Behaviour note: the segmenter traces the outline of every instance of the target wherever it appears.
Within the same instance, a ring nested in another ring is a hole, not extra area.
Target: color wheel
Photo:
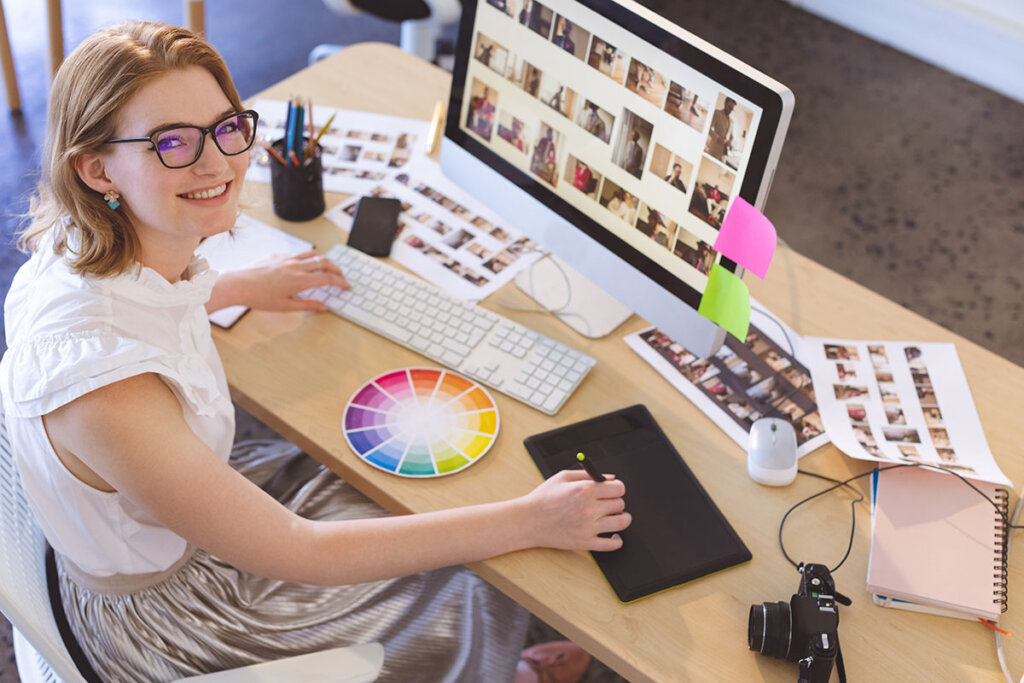
[[[485,389],[473,381],[455,373],[436,368],[404,368],[385,373],[369,381],[357,390],[346,407],[343,420],[345,438],[354,452],[368,464],[391,473],[408,477],[437,477],[455,473],[474,463],[490,449],[497,436],[500,422],[495,402]]]

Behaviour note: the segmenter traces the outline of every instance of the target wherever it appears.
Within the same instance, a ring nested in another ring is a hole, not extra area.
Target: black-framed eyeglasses
[[[149,142],[164,166],[173,169],[183,168],[194,164],[201,157],[207,133],[211,135],[217,148],[226,156],[238,155],[250,149],[254,142],[258,113],[252,110],[246,110],[226,116],[208,127],[192,126],[170,126],[158,129],[146,137],[124,138],[106,140],[104,144],[132,142]]]

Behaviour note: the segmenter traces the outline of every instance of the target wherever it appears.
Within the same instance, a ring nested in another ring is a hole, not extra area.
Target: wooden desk
[[[235,398],[241,405],[394,512],[425,511],[525,494],[542,479],[520,443],[527,435],[635,403],[645,403],[754,554],[749,563],[626,606],[620,605],[588,554],[536,549],[472,565],[472,569],[632,681],[795,680],[796,665],[748,652],[745,641],[750,604],[788,599],[798,586],[798,575],[782,557],[776,540],[780,517],[794,502],[823,488],[818,481],[805,476],[783,489],[760,487],[746,476],[744,451],[623,344],[620,337],[645,325],[634,318],[607,339],[584,340],[553,318],[499,309],[494,299],[523,304],[525,299],[510,285],[483,304],[598,358],[597,367],[556,417],[548,417],[496,392],[503,424],[496,447],[473,467],[452,477],[417,482],[398,478],[365,466],[347,447],[339,423],[347,399],[360,384],[381,371],[430,361],[332,315],[249,313],[233,330],[214,333]],[[1024,397],[1024,370],[793,252],[781,251],[766,283],[748,277],[753,294],[804,335],[956,342],[991,447],[1003,470],[1016,482],[1024,481],[1019,433]],[[875,607],[864,587],[870,540],[867,505],[860,505],[853,553],[836,575],[837,588],[855,601],[841,612],[841,642],[851,680],[1001,680],[990,631],[979,624]],[[310,94],[318,104],[427,119],[450,85],[449,75],[388,45],[364,44],[351,47],[259,94],[281,100],[294,93]],[[849,533],[849,495],[839,492],[804,508],[787,525],[787,549],[799,559],[834,565],[843,555]],[[253,185],[245,212],[314,242],[323,251],[345,236],[325,219],[290,225],[272,215],[267,185]],[[830,445],[803,460],[801,467],[839,477],[868,470],[868,464],[845,457]],[[1024,636],[1024,571],[1019,560],[1011,572],[1010,609],[1005,627]],[[1010,645],[1010,671],[1024,673],[1024,651]]]

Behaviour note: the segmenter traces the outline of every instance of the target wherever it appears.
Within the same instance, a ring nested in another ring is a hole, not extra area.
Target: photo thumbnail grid
[[[654,66],[656,49],[634,37],[635,54],[614,44],[615,29],[587,26],[536,0],[487,0],[481,6],[472,38],[472,56],[467,73],[462,126],[494,151],[548,185],[556,193],[702,292],[718,254],[711,248],[734,193],[739,188],[758,119],[754,110],[717,85],[709,86],[682,64],[672,73]],[[577,78],[580,67],[593,77]],[[689,145],[679,142],[686,134],[693,137]],[[617,94],[608,98],[606,88]]]

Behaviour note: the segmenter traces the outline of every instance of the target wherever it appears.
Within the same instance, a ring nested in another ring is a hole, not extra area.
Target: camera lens
[[[790,604],[783,602],[767,602],[760,605],[751,605],[748,622],[748,647],[765,655],[780,658],[786,658],[791,638],[791,615]]]

